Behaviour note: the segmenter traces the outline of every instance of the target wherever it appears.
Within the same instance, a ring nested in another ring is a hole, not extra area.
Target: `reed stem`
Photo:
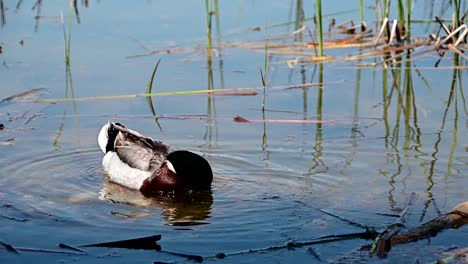
[[[320,57],[323,57],[323,41],[322,22],[322,15],[321,0],[316,0],[316,9],[317,25],[318,35],[319,53]]]

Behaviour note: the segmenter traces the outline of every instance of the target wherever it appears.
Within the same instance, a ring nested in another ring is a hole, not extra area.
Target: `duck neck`
[[[153,173],[153,175],[145,180],[144,181],[140,189],[143,194],[151,194],[165,192],[174,192],[180,189],[183,185],[182,179],[175,173],[170,169],[169,169],[164,162],[159,169]]]

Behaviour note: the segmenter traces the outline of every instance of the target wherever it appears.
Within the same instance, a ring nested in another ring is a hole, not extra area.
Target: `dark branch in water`
[[[83,251],[81,252],[73,252],[61,251],[44,249],[28,248],[18,247],[14,247],[11,245],[4,242],[0,241],[0,250],[3,249],[16,254],[20,254],[21,251],[27,252],[46,253],[58,254],[75,255],[87,255],[87,253]]]
[[[67,249],[83,253],[87,253],[87,252],[82,250],[75,247],[70,246],[62,243],[59,243],[58,246],[60,248]]]
[[[2,241],[0,241],[0,245],[1,245],[8,251],[16,254],[20,254],[19,253],[13,246]]]
[[[202,262],[204,257],[200,256],[181,253],[161,250],[161,246],[156,243],[161,239],[161,235],[154,235],[152,236],[144,237],[140,238],[107,242],[94,244],[82,245],[78,247],[98,247],[117,248],[136,249],[153,250],[175,256],[181,257],[198,262]]]
[[[159,251],[160,251],[160,246],[156,243],[161,239],[161,235],[155,235],[151,236],[145,237],[140,238],[124,240],[115,241],[92,244],[82,245],[78,247],[99,247],[116,248],[139,249],[153,249]]]
[[[412,192],[408,200],[407,204],[403,210],[400,214],[398,219],[395,222],[395,223],[387,227],[387,229],[381,233],[377,240],[374,244],[372,248],[375,248],[375,252],[377,256],[382,257],[386,256],[387,252],[389,252],[391,248],[391,239],[399,232],[402,227],[404,227],[404,223],[406,222],[406,218],[414,203],[417,197],[416,193]]]
[[[369,236],[367,232],[362,233],[348,234],[340,235],[336,235],[324,237],[308,241],[302,242],[289,242],[282,245],[266,247],[267,248],[252,249],[241,251],[230,253],[219,253],[214,256],[208,257],[205,259],[222,259],[230,256],[243,255],[247,254],[256,253],[286,249],[292,250],[296,248],[317,244],[322,244],[329,243],[337,241],[352,239],[365,237]]]
[[[454,209],[449,212],[430,221],[418,227],[412,228],[407,232],[403,234],[399,234],[391,238],[391,245],[398,244],[408,243],[436,236],[440,232],[446,229],[456,229],[468,223],[468,202],[464,202],[455,207]]]

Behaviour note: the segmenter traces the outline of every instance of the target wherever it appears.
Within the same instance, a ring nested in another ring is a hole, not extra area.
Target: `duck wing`
[[[145,171],[153,171],[159,168],[164,160],[166,155],[175,150],[168,145],[164,143],[142,135],[123,126],[117,123],[115,124],[111,124],[118,132],[115,138],[114,145],[114,149],[121,161],[134,168]]]

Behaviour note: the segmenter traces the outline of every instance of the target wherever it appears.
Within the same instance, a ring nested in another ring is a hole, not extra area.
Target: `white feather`
[[[108,131],[110,124],[109,122],[102,127],[98,136],[98,142],[101,149],[105,154],[106,152],[106,147],[109,139],[108,136]]]
[[[120,160],[116,152],[111,151],[106,153],[103,159],[102,165],[104,170],[109,177],[110,181],[114,182],[127,187],[131,189],[139,190],[141,187],[145,179],[146,179],[152,175],[152,173],[144,171],[134,168],[132,168],[125,163]]]
[[[172,164],[169,160],[166,160],[166,162],[168,169],[172,171],[173,173],[177,174]]]

